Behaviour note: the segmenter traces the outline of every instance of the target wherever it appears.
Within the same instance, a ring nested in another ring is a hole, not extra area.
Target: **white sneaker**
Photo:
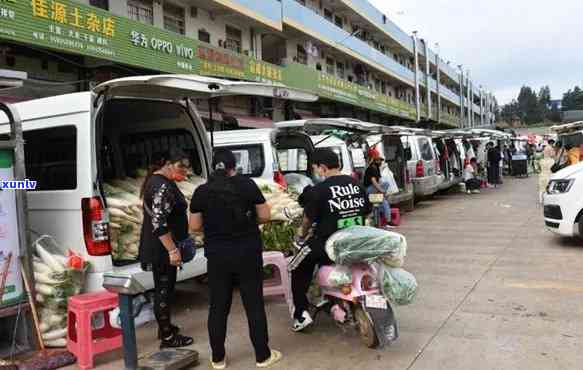
[[[480,190],[473,190],[472,193],[475,194],[480,194]]]
[[[469,190],[467,190],[467,194],[471,194],[472,192]]]
[[[292,331],[297,332],[298,332],[302,331],[308,327],[313,323],[313,319],[307,311],[303,311],[302,316],[302,321],[295,319],[293,324]]]

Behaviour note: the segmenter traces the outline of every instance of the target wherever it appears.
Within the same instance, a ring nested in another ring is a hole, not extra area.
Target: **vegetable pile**
[[[257,178],[254,179],[271,209],[270,223],[261,226],[261,233],[265,251],[279,251],[288,256],[292,254],[294,237],[301,222],[301,218],[303,214],[303,210],[295,198],[296,194],[288,191],[279,185],[273,182]]]
[[[110,238],[112,249],[112,258],[117,261],[124,260],[133,260],[137,259],[139,246],[141,227],[143,220],[143,216],[142,199],[139,198],[140,189],[146,175],[146,170],[141,169],[137,171],[138,178],[127,177],[112,180],[104,184],[104,189],[107,200],[108,209],[110,217]],[[198,186],[202,184],[205,180],[199,177],[193,177],[189,180],[177,183],[178,187],[184,195],[188,203],[194,192]],[[203,239],[202,234],[194,234],[193,237],[198,244],[203,244]]]
[[[67,304],[69,297],[79,294],[83,288],[85,273],[90,264],[69,250],[68,257],[60,253],[60,249],[52,237],[44,235],[34,243],[36,254],[33,259],[33,267],[36,296],[36,300],[40,306],[39,314],[40,318],[40,329],[45,347],[65,347],[67,343],[66,339],[67,329]]]

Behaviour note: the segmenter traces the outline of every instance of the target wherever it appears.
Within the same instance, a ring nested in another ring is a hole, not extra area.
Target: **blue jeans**
[[[390,206],[388,201],[385,197],[383,201],[381,204],[381,212],[384,216],[387,222],[391,222],[391,211]],[[380,192],[372,185],[367,188],[367,194],[375,194]]]

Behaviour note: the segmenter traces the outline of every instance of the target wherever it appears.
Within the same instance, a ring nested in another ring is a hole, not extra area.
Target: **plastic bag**
[[[385,190],[385,194],[392,195],[399,193],[400,191],[393,174],[389,167],[387,165],[382,169],[381,174],[380,183],[381,187]]]
[[[285,180],[288,185],[288,189],[298,194],[302,194],[305,187],[314,185],[313,181],[308,177],[304,175],[293,173],[289,173],[284,176]]]
[[[396,254],[403,253],[401,249],[406,248],[406,240],[404,236],[400,234],[368,226],[354,226],[338,231],[331,236],[326,243],[326,251],[330,259],[338,264],[347,265],[362,262],[372,263],[384,256],[392,256]]]
[[[416,295],[418,286],[418,284],[415,278],[412,274],[401,268],[392,268],[380,264],[378,267],[378,278],[381,283],[381,290],[386,299],[398,305],[407,305],[411,303]]]
[[[336,287],[340,287],[344,285],[351,284],[352,282],[352,273],[349,267],[340,265],[336,265],[329,273],[326,280],[328,285]]]

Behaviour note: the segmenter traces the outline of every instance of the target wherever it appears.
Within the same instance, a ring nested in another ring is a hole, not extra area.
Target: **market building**
[[[243,97],[222,99],[217,103],[215,118],[240,127],[270,127],[275,120],[298,118],[344,116],[386,124],[396,123],[429,124],[435,127],[476,127],[494,125],[495,98],[470,79],[469,73],[453,67],[416,34],[408,35],[366,0],[27,0],[0,0],[0,80],[3,71],[27,73],[27,80],[21,85],[0,89],[0,101],[13,102],[66,93],[87,90],[99,83],[113,78],[144,74],[173,73],[191,73],[226,78],[283,84],[316,93],[321,99],[311,104],[288,103],[275,99]],[[203,117],[208,108],[200,106]]]

